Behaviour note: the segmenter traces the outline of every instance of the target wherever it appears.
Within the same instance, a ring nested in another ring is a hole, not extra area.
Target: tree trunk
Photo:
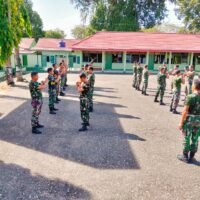
[[[24,80],[22,75],[22,71],[20,58],[19,53],[19,47],[15,48],[15,59],[16,69],[16,73],[17,81],[19,82],[23,82]]]
[[[13,86],[14,84],[13,76],[13,72],[11,62],[11,58],[10,56],[6,63],[6,76],[7,84]]]

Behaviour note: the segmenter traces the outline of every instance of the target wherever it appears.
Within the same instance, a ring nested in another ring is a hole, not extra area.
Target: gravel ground
[[[164,100],[167,106],[160,106],[153,102],[156,86],[156,76],[151,76],[148,92],[151,96],[145,97],[131,87],[132,75],[112,75],[100,74],[96,75],[95,104],[95,112],[91,114],[91,126],[88,132],[82,134],[77,131],[80,127],[79,98],[74,86],[78,74],[69,74],[69,86],[66,92],[67,96],[62,98],[62,102],[56,107],[60,109],[56,116],[49,116],[48,111],[48,97],[45,90],[44,95],[44,105],[40,120],[45,126],[42,135],[31,135],[30,118],[31,114],[30,97],[27,83],[19,83],[13,88],[1,87],[0,94],[0,191],[0,200],[73,200],[77,199],[84,200],[144,200],[148,199],[159,200],[195,200],[200,199],[200,153],[196,156],[197,162],[189,165],[179,162],[176,158],[177,153],[181,152],[182,137],[177,127],[181,115],[173,115],[169,112],[170,94],[167,90]],[[182,111],[183,103],[182,101],[178,111]],[[41,74],[42,79],[47,75]]]

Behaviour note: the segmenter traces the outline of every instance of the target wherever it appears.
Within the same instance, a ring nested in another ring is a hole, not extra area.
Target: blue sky
[[[43,21],[44,27],[45,30],[59,28],[65,31],[67,35],[67,38],[71,38],[71,29],[76,25],[82,24],[79,10],[75,9],[73,5],[71,4],[70,0],[32,0],[33,2],[33,9],[37,11],[40,15]],[[175,15],[173,9],[174,9],[174,5],[170,3],[167,3],[168,11],[169,9],[169,14],[165,21],[171,23],[177,24],[181,24],[180,22]]]

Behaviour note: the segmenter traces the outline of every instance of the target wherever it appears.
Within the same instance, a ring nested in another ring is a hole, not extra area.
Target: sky
[[[44,30],[59,28],[65,31],[67,38],[72,38],[71,31],[72,28],[77,25],[81,24],[81,18],[79,10],[75,9],[73,5],[71,4],[70,0],[32,0],[33,4],[33,9],[38,12],[41,17],[43,21],[44,26]],[[169,11],[168,16],[164,21],[168,23],[172,23],[178,25],[182,24],[181,23],[177,18],[175,15],[174,10],[174,5],[171,3],[167,2],[167,7]]]

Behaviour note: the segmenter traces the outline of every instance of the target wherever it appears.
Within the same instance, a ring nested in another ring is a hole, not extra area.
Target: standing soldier
[[[181,92],[181,84],[184,84],[185,82],[184,76],[181,76],[181,71],[179,70],[177,70],[176,73],[174,72],[176,75],[173,79],[173,93],[172,100],[170,106],[170,112],[173,112],[175,114],[180,114],[177,112],[177,108],[179,103]]]
[[[171,77],[171,85],[170,83],[171,88],[171,92],[173,95],[174,78],[176,75],[177,70],[179,70],[179,65],[175,65],[173,69],[171,70],[170,70],[169,74]]]
[[[55,79],[58,79],[58,82],[56,84],[56,103],[57,103],[62,100],[59,99],[60,84],[60,77],[58,68],[57,64],[53,64],[54,74]]]
[[[62,62],[64,67],[65,75],[64,80],[65,78],[64,83],[64,90],[65,88],[65,87],[69,86],[67,85],[68,77],[67,78],[68,70],[68,66],[63,59]]]
[[[64,90],[65,80],[65,69],[63,64],[61,61],[60,66],[59,72],[60,76],[60,96],[65,96]]]
[[[138,63],[137,70],[137,77],[136,90],[139,90],[140,92],[140,87],[142,80],[142,78],[143,68],[140,63]]]
[[[189,71],[185,73],[187,78],[186,87],[186,97],[187,95],[192,93],[192,86],[195,74],[194,68],[193,65],[190,65],[189,67]]]
[[[136,61],[133,65],[133,85],[132,83],[133,88],[136,88],[137,78],[137,66]]]
[[[37,129],[39,128],[43,128],[44,126],[39,124],[39,115],[40,115],[43,103],[43,98],[41,90],[45,89],[45,87],[46,81],[45,81],[40,84],[38,81],[39,77],[37,72],[32,72],[31,75],[31,80],[29,86],[31,96],[32,100],[31,102],[32,108],[32,117],[31,121],[32,127],[32,133],[35,134],[41,134],[42,132]]]
[[[57,81],[54,76],[54,72],[52,68],[48,68],[47,73],[48,71],[48,87],[49,91],[48,89],[49,97],[49,108],[50,112],[48,113],[52,114],[56,114],[55,111],[59,110],[54,107],[54,105],[55,101],[56,103],[56,83],[58,82],[58,78]]]
[[[142,94],[147,96],[149,94],[146,93],[148,86],[149,73],[148,69],[148,65],[145,65],[143,73],[143,81]]]
[[[187,163],[192,162],[195,155],[198,149],[198,139],[200,135],[200,80],[198,79],[194,81],[194,92],[191,94],[187,96],[186,103],[183,111],[179,128],[182,132],[184,136],[183,150],[183,154],[177,156],[179,160],[183,161]]]
[[[89,88],[88,80],[86,75],[83,71],[80,75],[80,81],[76,83],[77,89],[80,93],[80,106],[81,118],[83,123],[82,124],[82,128],[79,129],[80,133],[81,132],[87,131],[87,127],[90,125],[89,122],[89,102],[88,98]]]
[[[163,102],[164,92],[165,94],[166,83],[166,79],[170,77],[169,76],[164,67],[162,67],[161,66],[160,71],[158,75],[158,86],[157,91],[154,102],[159,102],[158,99],[159,93],[160,95],[160,105],[166,105]]]
[[[93,112],[93,97],[94,91],[95,77],[94,71],[93,67],[89,67],[88,74],[88,79],[90,87],[89,96],[89,111],[92,112]]]

